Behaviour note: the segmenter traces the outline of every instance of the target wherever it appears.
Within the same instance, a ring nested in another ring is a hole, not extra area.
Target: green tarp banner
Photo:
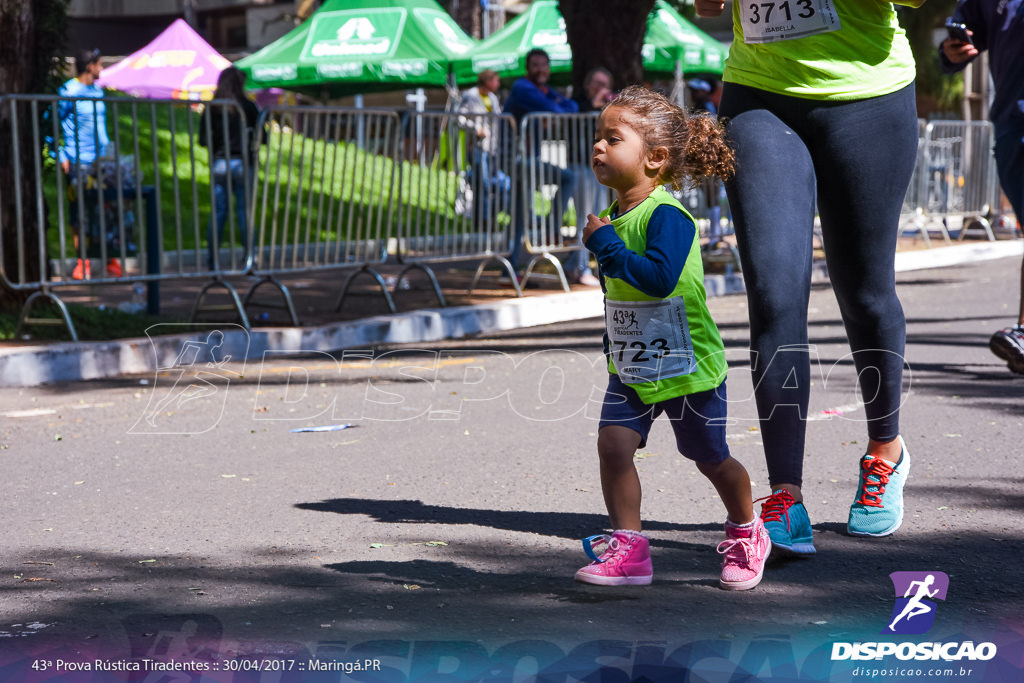
[[[306,22],[275,42],[235,64],[247,74],[249,88],[277,87],[299,91],[320,98],[421,87],[443,87],[453,61],[477,45],[434,0],[328,0]]]

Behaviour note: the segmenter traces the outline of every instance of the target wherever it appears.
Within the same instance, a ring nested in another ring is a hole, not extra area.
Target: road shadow
[[[380,500],[364,498],[340,498],[311,503],[301,503],[294,506],[300,509],[346,515],[365,515],[381,523],[402,524],[474,525],[498,530],[537,534],[574,540],[584,538],[607,526],[608,518],[604,515],[584,513],[466,508],[426,504],[418,500]],[[645,519],[643,528],[648,531],[674,531],[678,532],[715,531],[721,529],[721,524],[682,524]]]
[[[770,561],[761,587],[745,593],[717,589],[719,559],[711,544],[701,550],[660,548],[654,553],[655,581],[648,587],[598,587],[573,582],[573,572],[586,561],[573,544],[510,544],[506,537],[492,535],[478,543],[404,549],[351,550],[354,559],[312,558],[307,548],[267,555],[265,548],[251,548],[229,562],[207,560],[201,563],[183,555],[157,555],[145,566],[121,554],[73,548],[46,555],[54,566],[32,571],[49,574],[53,581],[17,585],[0,598],[9,620],[29,619],[42,625],[37,639],[53,638],[77,649],[132,643],[132,650],[148,651],[159,634],[185,615],[211,634],[219,623],[238,651],[274,649],[280,641],[298,642],[449,638],[498,643],[525,637],[579,639],[610,637],[626,639],[700,638],[709,633],[731,633],[740,638],[798,631],[817,621],[828,625],[828,633],[879,633],[896,600],[888,574],[898,570],[942,571],[950,577],[950,593],[939,608],[944,631],[959,628],[988,628],[1018,619],[1024,575],[1019,565],[1000,560],[1024,552],[1024,540],[1019,533],[914,534],[913,530],[887,539],[851,539],[826,524],[816,526],[818,553],[814,558]],[[991,566],[1000,565],[998,581],[993,581]],[[365,559],[367,553],[380,554],[380,559]],[[359,547],[359,538],[345,540]]]

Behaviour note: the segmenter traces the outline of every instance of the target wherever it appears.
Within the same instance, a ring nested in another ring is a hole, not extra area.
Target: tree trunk
[[[450,0],[450,13],[457,24],[469,35],[479,39],[482,35],[482,12],[480,0]]]
[[[44,273],[38,251],[46,229],[40,222],[36,206],[37,185],[34,179],[34,165],[42,150],[33,148],[28,106],[18,107],[18,131],[12,128],[12,109],[9,102],[1,102],[0,108],[0,159],[0,237],[2,241],[3,255],[1,285],[10,282],[39,282]],[[0,93],[54,93],[58,71],[56,57],[62,51],[66,30],[67,0],[0,0],[0,88]],[[19,143],[18,157],[21,173],[16,177],[14,147],[10,142],[16,136]],[[21,224],[17,224],[16,199],[19,195],[21,202]],[[8,291],[3,298],[19,300],[25,296]],[[22,236],[21,246],[23,257],[19,258],[19,230]]]
[[[654,8],[654,0],[559,0],[559,7],[566,24],[566,34],[573,53],[573,92],[581,92],[584,78],[591,69],[602,66],[612,74],[614,90],[619,90],[628,85],[639,84],[643,82],[642,48],[648,16]]]

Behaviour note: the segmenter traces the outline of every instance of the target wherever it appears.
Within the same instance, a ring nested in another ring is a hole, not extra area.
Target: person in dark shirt
[[[550,74],[550,58],[544,50],[534,49],[528,52],[526,58],[527,76],[515,80],[505,104],[505,112],[513,115],[520,127],[525,116],[531,112],[576,113],[578,108],[575,102],[547,85]],[[576,178],[572,171],[544,161],[539,161],[540,152],[539,145],[531,153],[536,173],[542,178],[554,178],[558,186],[557,200],[553,200],[554,211],[558,212],[554,220],[559,227],[575,188]],[[518,267],[522,254],[525,222],[521,210],[517,216],[511,260],[513,267]],[[524,168],[523,178],[529,177],[528,171]],[[524,167],[527,160],[523,159]],[[534,138],[540,140],[539,135]]]
[[[199,130],[199,144],[207,148],[211,156],[211,177],[214,187],[214,213],[207,231],[210,267],[220,270],[218,257],[219,245],[223,243],[224,229],[228,215],[229,199],[234,202],[236,221],[234,226],[247,250],[251,244],[247,222],[247,198],[254,176],[256,142],[253,135],[260,113],[258,108],[244,93],[246,75],[236,67],[228,67],[220,74],[212,103],[207,104],[203,112]],[[216,100],[229,100],[234,104],[220,104]]]
[[[532,49],[526,54],[526,76],[515,81],[505,104],[505,112],[512,114],[519,123],[526,114],[533,112],[576,113],[579,109],[575,102],[547,85],[550,75],[550,60],[548,55],[543,49]]]
[[[1024,215],[1024,0],[963,0],[955,10],[952,21],[967,25],[971,43],[947,37],[940,46],[940,59],[944,73],[953,73],[963,70],[981,51],[989,50],[990,68],[996,92],[989,112],[995,134],[995,156],[1000,183],[1011,204],[1019,225]],[[1002,329],[991,337],[989,345],[994,354],[1006,362],[1013,373],[1024,374],[1024,265],[1022,265],[1020,289],[1020,307],[1016,325]]]

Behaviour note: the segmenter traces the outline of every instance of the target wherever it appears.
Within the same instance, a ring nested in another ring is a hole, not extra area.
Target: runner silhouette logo
[[[925,633],[931,628],[934,622],[937,605],[936,600],[945,600],[950,580],[945,573],[937,571],[920,572],[900,571],[890,574],[895,593],[896,601],[889,623],[882,633],[887,634],[901,634],[908,635]]]

